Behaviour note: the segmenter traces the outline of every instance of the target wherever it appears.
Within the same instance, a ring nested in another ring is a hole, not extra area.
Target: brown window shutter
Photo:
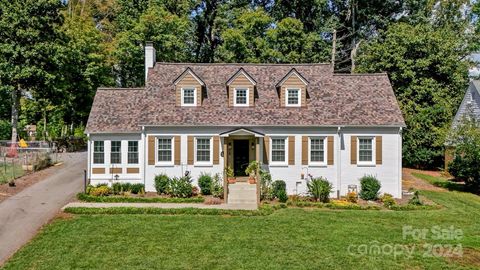
[[[249,106],[254,106],[254,88],[252,88],[254,87],[250,88],[248,92],[249,92]]]
[[[202,104],[202,87],[198,87],[196,88],[197,100],[197,106],[201,106]]]
[[[219,163],[219,144],[220,140],[219,136],[214,136],[213,139],[213,164],[218,165]]]
[[[289,136],[288,139],[288,159],[288,164],[291,165],[295,165],[295,136]]]
[[[176,106],[181,106],[181,89],[180,87],[176,87],[175,91],[176,93]]]
[[[328,136],[327,141],[327,165],[333,165],[334,163],[334,137],[332,136]]]
[[[308,137],[306,136],[302,136],[302,165],[308,165]]]
[[[351,136],[351,164],[357,164],[357,136]]]
[[[192,136],[188,136],[187,139],[187,164],[189,165],[193,165],[194,161],[194,137]]]
[[[265,164],[269,164],[269,157],[270,151],[269,153],[270,142],[270,138],[269,136],[265,136],[264,139],[264,146],[263,159],[263,163]]]
[[[181,161],[181,149],[180,136],[174,136],[174,146],[175,150],[174,163],[176,165],[180,165]]]
[[[229,106],[232,107],[234,106],[234,92],[232,87],[228,87],[228,94],[229,102]]]
[[[376,163],[377,165],[381,165],[382,163],[382,136],[376,136]]]
[[[155,163],[155,137],[153,136],[148,136],[148,165],[154,165]]]
[[[281,87],[280,90],[280,107],[285,107],[285,93],[286,89],[283,87]]]

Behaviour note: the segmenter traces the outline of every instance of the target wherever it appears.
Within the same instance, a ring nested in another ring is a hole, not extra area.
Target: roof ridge
[[[98,86],[97,91],[100,90],[104,91],[117,90],[145,90],[145,88],[139,87],[128,88],[124,87],[118,87],[120,88],[112,87],[99,87]]]
[[[332,75],[337,76],[379,76],[388,75],[388,73],[384,72],[380,72],[376,73],[335,73]]]
[[[332,65],[329,63],[223,63],[225,62],[219,63],[205,63],[173,62],[156,62],[156,64],[167,65],[191,65],[196,66],[209,65],[207,66],[216,65],[222,65],[243,66],[248,65],[251,66],[309,66]]]

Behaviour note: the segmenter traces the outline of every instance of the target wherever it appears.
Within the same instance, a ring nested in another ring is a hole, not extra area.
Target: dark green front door
[[[246,176],[245,171],[246,167],[248,166],[249,160],[249,141],[247,140],[234,140],[234,153],[233,151],[234,159],[233,157],[234,172],[235,176]]]

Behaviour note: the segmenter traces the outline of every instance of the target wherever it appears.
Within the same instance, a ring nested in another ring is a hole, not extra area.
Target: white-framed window
[[[138,164],[138,141],[128,141],[128,152],[127,154],[128,164]]]
[[[94,141],[93,144],[93,163],[96,164],[104,164],[105,159],[104,146],[104,141]]]
[[[286,106],[290,106],[295,107],[301,106],[301,90],[297,88],[287,88],[286,91],[285,98],[285,102]]]
[[[181,105],[184,106],[196,106],[197,102],[197,89],[193,87],[186,87],[181,89]]]
[[[375,163],[375,149],[374,138],[372,137],[358,137],[357,140],[358,145],[357,156],[357,160],[358,160],[357,164],[362,165],[374,165]]]
[[[287,163],[287,156],[288,150],[287,137],[272,137],[271,140],[271,156],[271,164],[276,165],[286,165]]]
[[[234,105],[237,106],[248,106],[249,104],[249,89],[247,88],[235,88],[234,91]]]
[[[172,165],[173,163],[173,155],[174,151],[173,147],[173,137],[158,137],[156,140],[156,150],[157,148],[156,154],[157,154],[156,158],[157,164],[164,165]]]
[[[316,165],[326,165],[326,155],[325,138],[323,137],[310,137],[309,140],[309,164]]]
[[[121,141],[111,141],[110,163],[113,164],[120,164],[122,163],[121,154]]]
[[[212,137],[196,137],[195,140],[195,164],[200,165],[211,165],[212,163],[212,158],[213,148]]]

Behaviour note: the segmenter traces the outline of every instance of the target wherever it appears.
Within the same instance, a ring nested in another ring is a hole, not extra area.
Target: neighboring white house
[[[291,64],[155,63],[155,51],[150,43],[146,46],[146,87],[141,89],[98,89],[87,125],[89,159],[88,164],[88,175],[92,184],[119,181],[144,183],[147,191],[154,191],[154,176],[163,172],[171,176],[183,176],[188,170],[196,185],[197,177],[203,172],[224,174],[225,167],[230,166],[238,176],[243,175],[245,167],[252,160],[258,160],[264,169],[271,173],[273,180],[281,179],[287,183],[287,194],[304,194],[307,190],[307,175],[326,177],[333,185],[332,197],[346,194],[349,185],[359,185],[359,179],[365,175],[374,175],[382,182],[381,192],[389,193],[398,198],[402,196],[402,128],[405,124],[388,78],[386,74],[333,74],[330,64]]]

